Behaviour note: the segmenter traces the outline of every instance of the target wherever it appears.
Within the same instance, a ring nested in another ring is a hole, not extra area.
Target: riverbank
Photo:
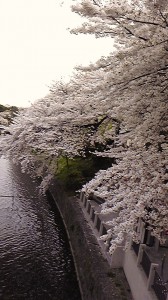
[[[74,196],[68,197],[64,191],[62,186],[55,179],[51,184],[48,192],[47,193],[50,198],[52,196],[59,210],[65,225],[69,239],[77,273],[80,288],[82,297],[82,300],[131,300],[132,298],[128,284],[124,273],[122,269],[111,269],[107,262],[104,258],[100,250],[100,246],[97,242],[96,238],[93,234],[91,229],[86,220],[79,204],[79,200]]]

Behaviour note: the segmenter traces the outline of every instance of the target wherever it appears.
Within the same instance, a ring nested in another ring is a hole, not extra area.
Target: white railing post
[[[86,208],[85,203],[87,203],[87,198],[85,194],[84,193],[83,199],[83,203],[82,201],[84,209]]]
[[[156,252],[158,252],[160,243],[158,239],[156,238],[155,237],[155,241],[154,248]]]
[[[80,200],[82,203],[83,200],[84,192],[81,191],[80,194]]]
[[[156,268],[160,267],[159,266],[159,265],[155,263],[151,263],[149,275],[147,283],[147,289],[150,290],[152,285],[154,281],[154,277]]]
[[[103,232],[103,228],[104,224],[101,220],[100,230],[99,231],[100,236],[101,236]]]
[[[93,226],[94,226],[95,217],[94,216],[94,221],[92,216],[96,213],[95,212],[94,207],[91,207],[90,219],[91,219]]]
[[[90,200],[87,200],[85,209],[86,209],[87,214],[89,212],[87,212]]]
[[[137,260],[137,266],[139,266],[142,260],[143,252],[145,250],[146,246],[145,244],[140,244],[139,249]]]
[[[167,295],[166,300],[168,300],[168,292]]]
[[[82,206],[84,206],[85,194],[83,194],[81,200]]]
[[[90,219],[91,219],[93,208],[91,205],[90,213],[89,216],[90,214]]]
[[[132,246],[133,242],[132,237],[130,235],[129,240],[127,244],[128,245],[127,250],[132,250]]]
[[[145,242],[144,241],[145,234],[146,228],[145,229],[145,224],[142,220],[140,231],[140,235],[141,243]]]
[[[96,211],[95,213],[94,226],[94,228],[96,228],[98,215],[97,215]]]
[[[168,300],[168,292],[167,295],[166,300]]]

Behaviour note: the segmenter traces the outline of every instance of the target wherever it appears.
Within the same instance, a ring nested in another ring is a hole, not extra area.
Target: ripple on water
[[[37,300],[49,299],[56,300],[79,300],[81,299],[75,273],[74,266],[68,242],[61,218],[57,210],[51,206],[45,197],[39,196],[36,183],[31,180],[29,176],[25,174],[21,174],[19,168],[11,164],[9,160],[4,159],[0,159],[0,184],[1,188],[0,197],[0,264],[1,268],[0,277],[0,299],[3,300]]]

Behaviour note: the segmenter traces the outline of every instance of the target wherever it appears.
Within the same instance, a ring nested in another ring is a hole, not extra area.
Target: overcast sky
[[[112,40],[108,39],[96,39],[92,36],[78,35],[71,35],[66,28],[75,26],[81,23],[82,19],[77,15],[71,12],[69,5],[72,0],[67,0],[65,4],[60,7],[57,0],[0,0],[0,37],[1,41],[0,54],[0,103],[5,104],[21,106],[27,106],[35,100],[45,96],[52,81],[59,80],[61,77],[66,78],[72,73],[73,67],[77,64],[87,64],[92,61],[96,61],[101,55],[107,55],[112,49]]]

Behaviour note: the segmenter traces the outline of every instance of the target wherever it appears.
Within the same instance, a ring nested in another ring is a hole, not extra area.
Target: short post
[[[155,263],[151,263],[151,265],[148,279],[147,284],[147,289],[150,290],[152,285],[154,281],[155,271],[157,267],[158,269],[159,265]]]
[[[99,233],[100,235],[100,237],[103,233],[104,222],[101,222]]]
[[[166,300],[168,300],[168,292],[167,295]]]
[[[84,193],[83,200],[83,207],[86,208],[87,200],[87,198],[85,194]]]
[[[83,193],[81,190],[80,195],[80,201],[83,202],[84,191]]]
[[[90,214],[90,219],[91,219],[93,207],[91,206],[90,212],[89,216]]]
[[[82,199],[82,204],[84,207],[85,197],[86,197],[85,194],[83,194]]]
[[[158,252],[160,243],[158,239],[155,237],[155,242],[154,247],[156,252]]]
[[[87,200],[86,205],[86,213],[88,210],[88,208],[90,200]]]
[[[133,241],[131,235],[129,238],[128,236],[128,240],[127,245],[128,245],[126,249],[129,250],[130,250],[132,249],[132,245]]]
[[[140,244],[138,255],[137,262],[137,266],[139,266],[142,260],[143,252],[145,250],[146,246],[145,244]]]
[[[140,233],[141,239],[141,243],[145,242],[144,241],[145,233],[146,228],[145,230],[145,224],[142,220],[141,224]]]
[[[97,220],[98,216],[96,212],[95,213],[94,226],[96,229]]]

